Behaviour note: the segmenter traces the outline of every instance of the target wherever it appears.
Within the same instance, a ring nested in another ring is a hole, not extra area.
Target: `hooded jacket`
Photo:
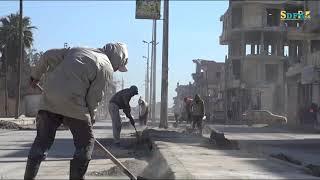
[[[197,116],[201,116],[203,117],[205,113],[204,104],[203,100],[199,97],[201,96],[196,95],[192,104],[191,109],[192,115]]]
[[[95,118],[94,112],[102,98],[108,82],[112,81],[113,72],[117,70],[113,68],[112,62],[116,64],[122,64],[125,56],[122,51],[119,50],[110,52],[107,54],[98,49],[82,48],[74,48],[70,49],[54,49],[46,51],[41,58],[39,64],[33,69],[31,77],[38,80],[45,74],[44,79],[43,93],[40,102],[40,110],[46,110],[58,114],[77,119],[87,121]],[[118,45],[112,44],[108,44],[105,46],[114,46],[116,50]],[[113,58],[111,61],[109,57]]]
[[[139,106],[139,110],[140,110],[139,114],[141,117],[148,113],[148,106],[147,102],[142,99],[139,99],[138,102]]]

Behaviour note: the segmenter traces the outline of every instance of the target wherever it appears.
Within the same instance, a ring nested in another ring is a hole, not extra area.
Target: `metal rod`
[[[163,32],[163,40],[162,59],[162,74],[161,93],[161,106],[160,123],[159,127],[162,128],[167,128],[168,126],[168,78],[168,46],[169,22],[169,0],[164,0],[164,11]]]
[[[20,52],[18,61],[17,66],[18,64],[17,79],[18,77],[17,86],[16,102],[16,106],[15,119],[19,119],[18,118],[20,114],[20,104],[21,86],[21,64],[23,61],[23,27],[23,0],[20,0],[20,11],[19,26],[19,30],[20,48]]]

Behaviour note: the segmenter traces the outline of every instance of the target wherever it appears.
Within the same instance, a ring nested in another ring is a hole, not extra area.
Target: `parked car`
[[[265,110],[249,110],[242,114],[242,120],[244,121],[250,126],[254,124],[260,124],[277,125],[283,125],[287,123],[287,118],[283,116],[274,114],[269,111]]]

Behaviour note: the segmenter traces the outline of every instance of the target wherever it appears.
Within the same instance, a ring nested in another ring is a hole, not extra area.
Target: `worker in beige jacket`
[[[35,88],[41,78],[45,73],[44,80],[43,91],[39,111],[37,117],[37,135],[29,153],[24,179],[34,179],[37,174],[41,161],[45,159],[48,151],[53,143],[57,128],[63,123],[68,126],[73,136],[75,148],[75,152],[73,158],[70,162],[70,179],[83,179],[87,169],[92,154],[94,143],[94,138],[92,130],[92,125],[95,120],[95,111],[103,96],[105,87],[112,79],[113,73],[117,70],[123,72],[127,71],[126,66],[128,58],[127,48],[125,44],[121,43],[110,43],[99,49],[82,48],[60,49],[54,49],[46,51],[32,73],[31,78],[31,86]]]

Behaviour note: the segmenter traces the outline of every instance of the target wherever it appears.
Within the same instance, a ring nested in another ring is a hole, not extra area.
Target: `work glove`
[[[32,77],[30,77],[30,85],[32,88],[36,88],[38,83],[39,83],[39,80],[37,80]]]

